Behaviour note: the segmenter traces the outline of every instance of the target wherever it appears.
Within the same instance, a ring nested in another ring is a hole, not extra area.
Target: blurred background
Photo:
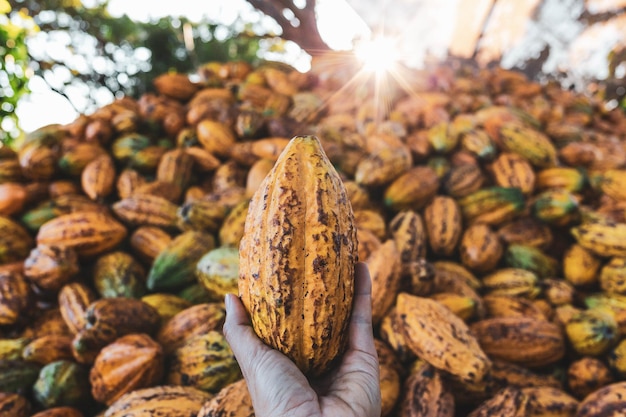
[[[264,60],[281,61],[303,72],[310,68],[312,57],[335,51],[351,51],[359,47],[371,50],[370,39],[383,36],[390,40],[381,53],[395,52],[394,58],[409,67],[422,68],[434,62],[468,60],[484,66],[496,65],[518,69],[536,81],[558,80],[564,87],[603,96],[611,106],[626,105],[626,0],[276,0],[213,0],[201,3],[195,0],[160,1],[120,0],[0,0],[0,139],[4,142],[14,140],[24,133],[50,123],[68,123],[82,113],[87,114],[123,95],[137,97],[153,88],[150,80],[167,71],[189,72],[210,61],[242,60],[253,63]]]

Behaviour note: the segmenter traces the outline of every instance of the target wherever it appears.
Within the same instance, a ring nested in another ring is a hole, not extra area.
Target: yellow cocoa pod
[[[388,313],[382,320],[380,326],[380,331],[381,337],[390,347],[401,362],[405,363],[415,359],[416,355],[410,348],[408,344],[407,338],[403,329],[403,323],[400,316],[396,312],[395,306]]]
[[[489,294],[500,295],[505,295],[520,296],[532,299],[537,297],[541,291],[538,279],[536,274],[530,271],[518,268],[504,268],[496,271],[483,278],[483,284],[486,290]]]
[[[570,363],[567,372],[567,384],[570,390],[577,398],[582,399],[593,392],[605,386],[614,382],[614,378],[608,366],[598,359],[587,356]]]
[[[346,334],[352,302],[354,265],[357,256],[355,220],[343,183],[322,149],[317,138],[310,136],[294,137],[285,149],[271,171],[253,197],[249,208],[244,235],[240,243],[239,290],[245,308],[249,312],[254,330],[264,342],[288,355],[304,373],[318,375],[327,371],[330,363],[345,350]],[[332,312],[321,309],[325,305],[333,305]],[[307,334],[307,343],[303,343],[303,334]],[[277,252],[276,244],[283,248]]]
[[[367,229],[357,229],[358,253],[358,259],[361,261],[368,259],[370,255],[380,247],[382,243],[372,232]]]
[[[489,272],[495,268],[503,254],[503,248],[497,235],[487,224],[475,224],[470,226],[464,231],[459,247],[460,257],[463,264],[468,268],[476,272],[483,273]]]
[[[575,417],[578,406],[578,401],[561,389],[552,387],[528,387],[520,389],[524,395],[528,397],[528,409],[531,416],[542,417]]]
[[[176,73],[168,73],[157,76],[152,82],[159,93],[177,100],[184,101],[188,100],[195,94],[199,87],[199,86],[191,81],[187,75]]]
[[[610,416],[619,416],[620,412],[626,409],[626,382],[622,381],[607,385],[593,392],[583,399],[578,408],[576,416],[581,417]]]
[[[372,252],[365,262],[368,266],[371,278],[372,286],[372,319],[373,323],[379,323],[393,305],[401,284],[400,275],[400,256],[397,250],[394,240],[387,240],[378,248]]]
[[[204,404],[198,413],[196,417],[218,417],[222,416],[245,417],[254,417],[254,411],[252,401],[244,378],[228,385],[221,390],[211,399]]]
[[[410,152],[406,147],[399,147],[397,148],[384,148],[377,152],[368,155],[358,163],[354,178],[357,183],[364,186],[381,186],[389,183],[410,169],[412,165],[412,160]]]
[[[444,292],[442,293],[433,294],[430,298],[444,305],[453,313],[466,322],[473,318],[476,312],[476,302],[470,297],[464,296],[457,294]]]
[[[529,415],[529,400],[528,396],[524,395],[520,389],[512,387],[507,387],[497,392],[494,396],[480,404],[480,406],[472,411],[467,417],[486,417],[498,415],[503,416],[524,416]]]
[[[420,209],[428,203],[436,193],[440,184],[440,180],[436,173],[432,168],[425,166],[417,166],[407,171],[392,182],[385,191],[384,196],[384,203],[393,210],[398,211],[408,209]]]
[[[626,258],[620,257],[613,257],[610,261],[603,266],[600,272],[599,279],[600,286],[605,293],[612,294],[626,294]]]
[[[483,301],[489,317],[525,317],[534,318],[540,320],[545,320],[547,319],[543,312],[532,302],[525,298],[509,295],[503,295],[491,293],[483,296]]]
[[[185,341],[195,336],[207,333],[212,330],[216,330],[222,327],[225,317],[225,311],[222,303],[205,303],[192,306],[181,311],[174,316],[169,320],[160,328],[156,338],[160,345],[162,345],[166,354],[170,354],[183,345]]]
[[[73,359],[71,346],[72,338],[68,336],[58,335],[46,335],[35,339],[23,348],[25,349],[22,352],[22,358],[28,361],[35,362],[45,365],[55,361],[64,359],[71,360]]]
[[[611,348],[618,339],[619,335],[618,330],[617,323],[614,317],[610,312],[600,308],[585,310],[573,316],[565,325],[565,331],[569,341],[575,351],[583,355],[596,356],[601,355]]]
[[[153,226],[173,229],[177,223],[177,206],[171,202],[162,197],[146,194],[134,194],[133,196],[128,197],[113,204],[112,208],[116,215],[126,223],[133,226]]]
[[[583,286],[590,285],[596,282],[598,278],[598,272],[601,265],[601,261],[593,252],[578,244],[572,244],[566,251],[563,257],[563,273],[566,280],[575,286]]]
[[[600,188],[603,193],[618,201],[626,201],[626,169],[608,169],[602,173],[599,182]]]
[[[387,228],[385,220],[382,215],[378,212],[373,210],[356,210],[354,213],[354,221],[358,229],[366,229],[372,232],[377,238],[381,240],[385,240],[387,236]]]
[[[245,199],[230,211],[224,220],[219,230],[219,243],[223,246],[239,247],[239,244],[244,232],[245,222],[248,211],[250,200]]]
[[[153,293],[142,297],[141,301],[155,308],[161,318],[161,324],[165,324],[170,319],[180,312],[192,306],[191,302],[173,294],[163,293]]]
[[[92,394],[97,401],[108,405],[112,404],[125,394],[135,390],[152,386],[159,382],[163,376],[164,366],[164,357],[162,347],[146,334],[130,334],[121,337],[102,349],[96,358],[89,374]]]
[[[571,284],[564,280],[560,279],[554,279],[551,278],[547,279],[543,279],[541,283],[543,290],[543,294],[548,302],[554,306],[557,306],[567,304],[572,304],[574,301],[575,289]]]
[[[412,262],[426,257],[426,232],[422,216],[414,211],[408,210],[399,212],[389,223],[389,228],[398,249],[402,263]]]
[[[505,152],[499,155],[491,166],[491,170],[496,184],[501,187],[517,187],[525,194],[529,194],[533,191],[535,183],[535,174],[532,167],[528,161],[518,154]]]
[[[396,310],[402,321],[408,344],[412,351],[436,368],[441,369],[463,380],[474,382],[482,380],[488,372],[491,365],[490,361],[465,323],[444,306],[433,300],[414,296],[401,292],[397,297]],[[441,352],[447,352],[443,356]]]
[[[423,361],[419,361],[413,365],[409,375],[405,381],[403,387],[403,398],[400,404],[400,415],[410,417],[415,417],[425,415],[429,415],[445,417],[454,417],[455,401],[453,394],[444,382],[440,373],[431,365]]]
[[[102,155],[87,164],[81,175],[81,182],[83,191],[93,200],[98,201],[110,195],[114,189],[115,181],[115,168],[114,163],[111,157],[107,155]]]
[[[246,196],[251,198],[259,187],[262,182],[274,165],[274,161],[267,159],[258,159],[250,168],[247,175],[246,182]]]
[[[156,386],[149,388],[145,388],[132,391],[121,397],[110,406],[104,413],[104,417],[123,417],[147,415],[160,415],[174,417],[185,417],[196,415],[200,410],[205,402],[211,399],[213,395],[192,387],[176,386]]]
[[[565,353],[565,340],[561,327],[545,320],[538,320],[533,318],[511,317],[497,317],[483,320],[473,323],[470,327],[481,347],[490,357],[531,367],[539,367],[554,363],[561,359]]]
[[[431,248],[435,254],[448,256],[452,255],[461,236],[462,230],[462,218],[460,210],[455,200],[449,197],[441,196],[437,196],[432,201],[425,209],[424,216],[428,239]]]
[[[557,160],[556,149],[547,136],[537,130],[530,128],[518,123],[505,124],[500,131],[501,142],[504,149],[510,152],[518,154],[527,160],[536,167],[543,168],[551,167],[555,165]]]
[[[197,137],[202,147],[210,153],[219,157],[227,157],[230,149],[235,143],[235,136],[230,127],[222,123],[213,120],[205,119],[198,123],[197,128]]]

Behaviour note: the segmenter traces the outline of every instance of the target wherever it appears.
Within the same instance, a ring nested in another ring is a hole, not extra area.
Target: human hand
[[[366,263],[357,263],[355,267],[355,286],[353,310],[349,327],[349,335],[348,346],[337,368],[319,380],[309,381],[290,359],[278,351],[266,345],[258,338],[250,324],[250,320],[240,300],[233,294],[228,294],[225,299],[227,313],[224,328],[224,334],[236,357],[245,379],[252,399],[256,417],[338,417],[380,417],[381,405],[378,360],[373,338],[371,308],[371,282]]]

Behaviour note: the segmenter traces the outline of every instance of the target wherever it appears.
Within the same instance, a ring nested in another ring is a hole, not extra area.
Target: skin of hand
[[[264,344],[257,336],[251,326],[249,318],[239,298],[232,294],[228,294],[225,299],[227,313],[223,331],[239,364],[251,395],[256,417],[316,417],[320,416],[365,417],[381,417],[381,400],[379,376],[379,365],[373,337],[371,314],[371,282],[367,265],[358,262],[355,266],[355,287],[353,307],[349,329],[348,347],[337,367],[319,380],[309,380],[296,366],[293,362],[280,352]]]

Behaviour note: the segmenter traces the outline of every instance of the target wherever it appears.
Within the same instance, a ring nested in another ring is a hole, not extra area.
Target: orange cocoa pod
[[[157,168],[156,179],[163,182],[175,184],[182,189],[186,188],[191,178],[193,163],[193,158],[183,149],[175,149],[165,153],[162,157]]]
[[[424,210],[424,217],[429,243],[433,253],[448,256],[452,255],[461,236],[462,230],[462,216],[458,205],[455,200],[449,197],[441,196],[437,196],[432,201]]]
[[[46,335],[35,339],[23,348],[22,355],[23,359],[28,361],[35,362],[44,365],[63,359],[72,360],[73,358],[71,346],[72,338],[67,335]]]
[[[197,126],[197,137],[202,147],[212,154],[221,157],[227,157],[231,148],[235,143],[235,135],[229,127],[222,123],[206,119],[199,122]]]
[[[252,400],[249,393],[245,379],[240,380],[230,384],[223,388],[211,399],[204,404],[198,413],[197,417],[214,417],[225,416],[250,417],[254,416],[254,409],[252,405]]]
[[[212,154],[203,148],[195,146],[191,146],[186,148],[185,149],[185,153],[191,157],[193,161],[193,166],[197,169],[202,172],[208,172],[213,171],[219,167],[222,162]]]
[[[164,354],[161,346],[146,334],[129,334],[116,340],[102,349],[96,358],[89,375],[92,394],[96,401],[110,405],[127,393],[138,389],[150,387],[158,383],[162,378],[164,371]]]
[[[76,194],[80,194],[80,187],[74,181],[64,180],[58,180],[50,183],[48,187],[48,191],[50,198],[54,199],[63,195]]]
[[[130,197],[139,186],[143,185],[146,181],[144,177],[137,171],[128,168],[123,170],[120,174],[117,179],[116,186],[119,197],[122,199]]]
[[[503,248],[496,233],[492,231],[488,225],[482,224],[474,224],[467,228],[463,234],[459,248],[460,255],[463,265],[474,271],[482,273],[489,272],[495,268],[503,254]]]
[[[157,335],[156,339],[163,347],[166,354],[172,353],[184,344],[186,340],[198,335],[204,334],[212,330],[220,330],[225,319],[225,311],[222,303],[204,303],[192,306],[178,313],[164,324],[160,329]]]
[[[22,184],[10,182],[0,183],[0,215],[5,216],[10,216],[21,212],[22,211],[27,200],[27,193],[25,188]]]
[[[175,73],[168,73],[157,76],[152,82],[159,93],[177,100],[184,101],[188,100],[195,94],[199,87],[199,86],[192,82],[187,75]]]
[[[274,162],[268,159],[259,159],[251,166],[247,174],[246,181],[246,196],[252,197],[262,182],[273,167],[274,166]]]
[[[502,187],[517,187],[525,194],[529,194],[533,191],[535,183],[535,174],[532,166],[528,161],[518,154],[504,152],[498,156],[490,168],[496,184]]]
[[[59,291],[58,300],[60,313],[65,323],[73,335],[84,329],[87,325],[86,311],[90,304],[96,300],[96,296],[90,288],[81,283],[76,282],[67,284]]]
[[[20,318],[24,319],[24,315],[31,304],[31,298],[32,294],[27,282],[22,274],[14,272],[5,272],[0,274],[0,325],[10,325],[18,323]]]
[[[128,197],[113,204],[112,208],[118,217],[128,224],[134,226],[152,226],[168,228],[175,228],[177,221],[177,217],[176,213],[178,208],[175,204],[162,197],[148,194],[135,194],[130,197]]]
[[[62,407],[57,407],[49,408],[45,410],[32,415],[31,417],[84,417],[83,413],[79,410],[73,407],[60,406]]]
[[[57,291],[79,272],[78,256],[75,251],[71,247],[56,245],[39,245],[32,250],[29,256],[24,262],[24,274],[27,279],[39,288],[49,291]]]
[[[45,223],[39,230],[36,243],[49,245],[60,244],[74,249],[79,256],[91,256],[100,254],[118,245],[126,236],[127,232],[125,227],[110,216],[99,212],[76,212],[60,216]]]
[[[134,252],[145,262],[150,263],[168,246],[172,239],[170,235],[162,229],[152,226],[141,226],[132,233],[130,239],[130,244]]]
[[[378,248],[372,252],[365,262],[368,266],[370,273],[372,285],[372,320],[375,325],[378,324],[387,313],[394,303],[395,297],[400,289],[401,279],[400,272],[400,255],[397,250],[394,240],[390,239],[385,242]]]
[[[81,175],[81,182],[83,190],[92,200],[99,200],[110,195],[114,189],[115,179],[115,167],[112,158],[107,155],[103,155],[88,163]]]

